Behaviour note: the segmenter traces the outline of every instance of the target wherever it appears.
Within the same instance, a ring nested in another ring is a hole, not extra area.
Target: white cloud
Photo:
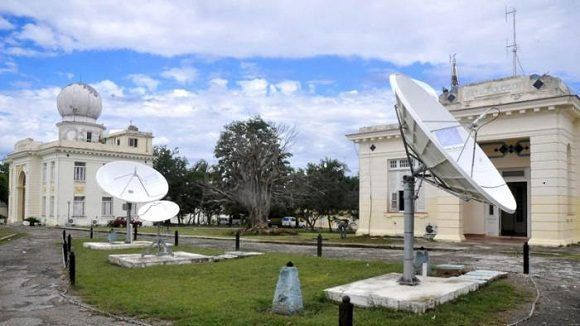
[[[265,96],[268,91],[268,83],[265,79],[257,79],[238,81],[237,83],[240,87],[243,94],[250,96]]]
[[[107,101],[108,96],[109,97],[122,97],[124,96],[124,92],[123,88],[119,86],[114,82],[110,80],[104,80],[102,81],[92,85],[100,94],[103,99],[103,102]]]
[[[1,1],[0,10],[5,16],[10,15],[34,18],[33,22],[13,31],[15,40],[28,40],[50,51],[57,49],[66,51],[85,50],[131,49],[140,52],[168,56],[195,54],[202,56],[248,58],[257,56],[299,58],[323,55],[358,56],[365,58],[375,58],[403,65],[419,62],[437,65],[447,64],[449,53],[458,53],[458,58],[466,73],[496,70],[498,75],[510,73],[510,65],[504,54],[505,39],[511,36],[511,24],[504,21],[504,3],[485,0],[471,1],[468,5],[459,1],[438,2],[412,1],[342,1],[330,3],[322,0],[304,2],[299,5],[289,0],[265,2],[191,1],[157,2],[145,2],[138,5],[113,1],[84,2],[72,1],[33,1],[23,4],[19,1]],[[518,39],[522,64],[527,72],[550,72],[554,74],[567,74],[576,80],[580,80],[580,67],[577,63],[577,55],[580,51],[580,35],[577,31],[577,14],[580,10],[580,1],[507,0],[507,5],[518,8]],[[248,79],[261,77],[253,69],[251,63],[247,63]]]
[[[154,91],[158,86],[160,82],[157,80],[146,75],[142,74],[132,74],[127,77],[135,84],[135,85],[144,87],[148,89],[150,91]]]
[[[214,78],[209,81],[209,88],[211,89],[218,90],[227,89],[228,81],[228,80],[221,78]]]
[[[142,96],[123,96],[123,89],[111,80],[105,80],[94,84],[103,98],[103,111],[99,122],[112,129],[126,127],[131,119],[141,130],[154,132],[155,144],[166,144],[171,147],[179,147],[182,153],[192,161],[203,159],[213,161],[213,149],[224,125],[236,120],[243,120],[258,114],[268,121],[285,124],[296,129],[298,136],[291,150],[294,155],[293,162],[294,166],[304,166],[308,162],[317,161],[327,156],[345,161],[355,172],[358,160],[353,144],[345,138],[345,134],[355,131],[358,126],[380,124],[394,121],[392,109],[392,96],[389,90],[375,90],[343,93],[336,96],[322,96],[299,92],[268,94],[265,90],[273,84],[263,79],[239,82],[248,84],[245,90],[234,88],[209,88],[195,91],[182,89],[158,90]],[[38,140],[49,141],[56,138],[56,128],[54,124],[60,120],[55,104],[59,88],[51,88],[13,92],[0,91],[0,129],[11,131],[0,134],[0,154],[9,151],[17,140],[27,137],[32,137]],[[225,86],[223,80],[215,83]]]
[[[18,72],[18,68],[17,64],[13,61],[9,60],[9,61],[4,62],[3,66],[0,66],[0,75],[6,73],[14,73]]]
[[[10,30],[15,28],[15,26],[14,25],[4,18],[0,16],[0,30]]]
[[[183,67],[179,68],[172,68],[164,70],[161,74],[161,76],[168,79],[172,79],[182,84],[186,84],[190,83],[196,79],[198,74],[196,69],[192,67]]]
[[[278,91],[285,95],[290,95],[299,91],[301,87],[300,82],[296,81],[288,80],[275,84],[277,91]]]

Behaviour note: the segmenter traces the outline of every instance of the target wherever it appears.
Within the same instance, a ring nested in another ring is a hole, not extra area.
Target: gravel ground
[[[11,240],[0,246],[0,326],[9,325],[125,325],[129,323],[100,315],[70,303],[61,297],[65,284],[59,242],[62,231],[57,229],[35,228],[22,228],[32,236]],[[551,249],[532,248],[531,272],[541,294],[534,316],[521,325],[580,325],[580,261],[558,256],[564,253],[580,254],[580,246]],[[461,245],[462,251],[430,251],[430,258],[435,263],[452,263],[463,264],[470,268],[499,270],[510,272],[510,280],[535,292],[533,285],[529,279],[521,274],[522,266],[522,258],[513,247],[497,245],[479,244]],[[363,248],[342,248],[324,247],[323,252],[324,257],[397,262],[402,261],[402,250]],[[265,252],[288,252],[316,255],[316,247],[252,242],[242,242],[242,250],[253,250]],[[233,241],[181,238],[180,242],[203,247],[233,250]],[[529,303],[505,318],[514,321],[526,315],[529,311]],[[72,231],[73,236],[87,236],[86,232]],[[541,250],[542,255],[533,255]]]

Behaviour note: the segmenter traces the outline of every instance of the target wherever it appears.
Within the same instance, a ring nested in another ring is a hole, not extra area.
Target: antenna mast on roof
[[[452,54],[454,55],[450,55],[449,59],[452,67],[451,78],[451,87],[454,88],[459,86],[459,82],[457,69],[456,62],[456,54]]]
[[[506,23],[508,20],[508,15],[512,14],[513,26],[513,41],[510,45],[507,40],[506,38],[506,56],[507,54],[507,49],[511,48],[512,49],[513,59],[513,77],[517,77],[517,67],[519,63],[519,65],[523,74],[523,69],[521,66],[521,64],[517,55],[518,46],[516,40],[516,9],[512,7],[511,11],[508,11],[506,5],[505,13],[505,17]]]

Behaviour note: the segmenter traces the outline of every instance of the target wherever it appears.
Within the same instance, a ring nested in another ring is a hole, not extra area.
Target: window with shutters
[[[403,176],[408,175],[411,173],[409,166],[409,161],[406,159],[394,159],[388,161],[388,190],[390,195],[389,198],[389,212],[400,212],[404,211],[404,199]],[[419,191],[419,195],[415,202],[415,210],[418,212],[425,212],[425,197],[424,184]],[[419,180],[416,181],[416,188],[419,184]]]
[[[102,197],[102,210],[101,215],[104,216],[113,216],[113,202],[112,197]]]
[[[84,217],[85,215],[85,197],[83,196],[76,196],[74,197],[73,208],[73,217]]]
[[[84,182],[86,177],[86,163],[84,162],[74,162],[74,181],[80,181]]]

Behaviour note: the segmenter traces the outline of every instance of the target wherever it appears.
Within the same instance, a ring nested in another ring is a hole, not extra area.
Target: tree
[[[292,155],[286,150],[292,135],[280,126],[274,126],[266,122],[259,117],[255,117],[245,121],[237,121],[225,126],[216,145],[214,152],[218,162],[216,166],[217,179],[213,189],[220,193],[223,197],[240,205],[248,211],[248,219],[249,227],[258,229],[267,228],[267,219],[272,203],[272,199],[282,194],[284,185],[287,181],[290,170],[288,158]]]
[[[327,218],[329,230],[332,232],[332,225],[333,217],[343,210],[347,209],[350,190],[349,181],[346,175],[348,169],[345,164],[335,159],[326,158],[318,164],[308,163],[306,170],[307,182],[311,191],[306,207],[308,207],[319,215]]]
[[[179,152],[178,147],[172,150],[164,146],[155,146],[154,153],[153,167],[165,177],[169,185],[169,190],[167,195],[167,199],[172,201],[179,205],[180,209],[178,216],[178,222],[180,225],[183,221],[183,216],[194,213],[201,200],[202,191],[197,182],[198,174],[193,170],[188,169],[188,162],[186,158],[179,156]]]
[[[8,186],[9,170],[9,166],[7,163],[3,162],[4,163],[0,163],[0,201],[6,203],[8,202],[8,191],[9,193]]]

